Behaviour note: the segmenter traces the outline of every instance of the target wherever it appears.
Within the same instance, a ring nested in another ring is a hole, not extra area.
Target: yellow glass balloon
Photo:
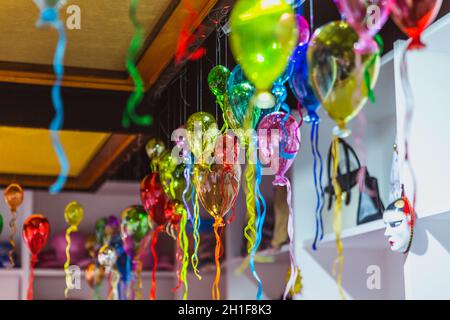
[[[284,0],[239,0],[234,7],[230,20],[231,32],[230,38],[231,42],[231,46],[234,56],[241,66],[249,80],[254,84],[258,92],[257,101],[267,100],[271,100],[268,92],[274,82],[285,70],[291,55],[297,44],[298,34],[298,30],[293,7]],[[270,103],[266,106],[270,109]]]
[[[77,227],[81,222],[83,219],[84,214],[84,210],[81,205],[77,202],[76,201],[72,201],[66,206],[64,214],[65,219],[68,224],[73,227]]]
[[[380,66],[380,58],[378,54],[370,54],[357,57],[354,52],[354,46],[358,41],[358,35],[350,25],[343,21],[333,21],[321,27],[316,30],[309,45],[307,55],[310,81],[316,95],[329,116],[337,123],[334,133],[339,136],[344,137],[351,133],[346,127],[346,124],[359,113],[367,101],[369,92],[364,72],[368,72],[370,87],[374,87],[378,78]],[[357,68],[356,58],[361,59],[361,67]]]
[[[186,127],[188,138],[188,143],[191,150],[195,157],[197,162],[202,163],[206,163],[211,156],[214,150],[216,140],[220,133],[215,118],[210,114],[206,112],[198,112],[191,115],[186,122]]]

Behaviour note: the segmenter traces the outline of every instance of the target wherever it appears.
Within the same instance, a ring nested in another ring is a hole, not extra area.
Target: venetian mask
[[[401,197],[389,205],[386,209],[383,215],[383,219],[386,226],[385,236],[387,237],[392,251],[396,252],[407,253],[411,246],[413,235],[415,216],[413,208],[409,201],[406,197]]]

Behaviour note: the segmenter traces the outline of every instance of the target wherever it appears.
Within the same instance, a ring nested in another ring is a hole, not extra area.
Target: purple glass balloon
[[[309,25],[307,21],[302,15],[296,14],[296,18],[298,27],[298,31],[299,35],[298,40],[298,46],[302,46],[308,43],[310,38],[310,29]]]
[[[356,52],[360,54],[367,54],[376,52],[379,48],[373,38],[379,32],[386,22],[389,17],[393,1],[396,0],[373,0],[369,1],[365,0],[334,0],[334,1],[340,12],[346,19],[349,24],[355,29],[359,36],[359,41],[355,45]]]
[[[300,148],[300,139],[299,124],[292,115],[288,115],[283,112],[274,112],[264,117],[260,122],[258,126],[258,136],[259,158],[263,166],[270,166],[275,176],[274,185],[281,184],[285,179],[285,174],[292,164]]]
[[[109,215],[106,226],[109,227],[114,230],[119,230],[120,228],[120,221],[118,217],[111,215],[110,217]]]

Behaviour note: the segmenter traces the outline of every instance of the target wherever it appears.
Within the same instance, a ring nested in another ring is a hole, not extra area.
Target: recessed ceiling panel
[[[60,10],[60,16],[64,23],[69,16],[66,12],[68,6],[73,5],[79,6],[81,10],[81,30],[67,30],[67,50],[64,64],[69,67],[86,68],[116,71],[125,71],[124,61],[129,44],[134,32],[133,27],[129,19],[129,10],[130,0],[71,0]],[[0,62],[14,62],[32,64],[51,65],[58,34],[50,27],[36,28],[36,22],[39,16],[39,11],[32,0],[21,1],[13,0],[0,0]],[[150,34],[171,4],[173,0],[140,0],[138,16],[144,28],[146,39]]]
[[[0,127],[0,174],[15,175],[50,176],[54,176],[58,175],[60,168],[56,155],[53,149],[49,131],[45,129],[19,128],[8,127]],[[94,156],[105,143],[110,136],[108,133],[100,133],[69,131],[60,131],[60,138],[70,163],[69,177],[77,177],[85,168]]]

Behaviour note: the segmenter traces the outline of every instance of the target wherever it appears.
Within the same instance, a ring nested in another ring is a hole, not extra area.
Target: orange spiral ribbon
[[[221,231],[219,234],[219,228],[224,227],[224,222],[222,217],[216,215],[215,220],[213,227],[214,227],[214,233],[216,241],[215,253],[215,257],[216,273],[212,288],[212,300],[221,300],[220,289],[220,285],[221,269],[220,258],[223,252],[223,247],[221,237]]]

